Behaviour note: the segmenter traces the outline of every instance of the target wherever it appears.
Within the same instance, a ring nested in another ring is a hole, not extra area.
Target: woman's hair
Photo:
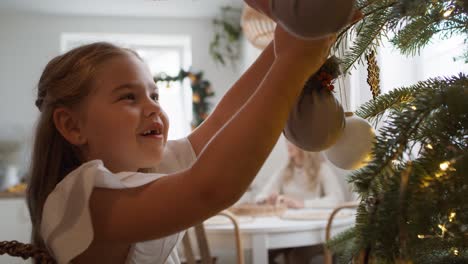
[[[41,112],[37,124],[34,141],[30,170],[28,178],[27,201],[32,223],[32,243],[42,248],[46,248],[40,234],[40,229],[43,207],[47,197],[61,180],[70,172],[80,166],[83,161],[77,147],[69,143],[56,128],[53,118],[53,113],[57,107],[65,107],[72,108],[80,104],[91,91],[90,87],[97,70],[102,63],[114,57],[132,54],[138,57],[135,52],[104,42],[100,42],[78,47],[62,55],[56,57],[47,64],[38,83],[38,96],[35,104]]]
[[[324,159],[319,152],[309,152],[299,149],[297,150],[302,153],[303,157],[303,166],[304,173],[308,176],[309,182],[309,190],[315,190],[317,185],[320,184],[318,174],[323,163]],[[281,174],[285,183],[293,180],[294,171],[296,166],[295,164],[294,157],[289,156],[287,165],[283,170],[282,174]]]

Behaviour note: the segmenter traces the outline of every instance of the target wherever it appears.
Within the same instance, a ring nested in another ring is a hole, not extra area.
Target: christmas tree
[[[375,96],[373,100],[360,107],[356,114],[376,124],[382,122],[383,126],[379,131],[373,150],[373,160],[365,167],[352,173],[349,180],[361,197],[354,227],[334,238],[329,245],[340,263],[468,263],[468,102],[468,80],[466,74],[462,72],[452,76],[437,77],[417,83],[409,87],[398,88],[387,94],[378,96],[378,78],[371,75],[369,79]],[[468,36],[468,0],[358,0],[357,5],[364,15],[364,19],[344,29],[339,35],[337,45],[355,36],[353,44],[343,59],[343,69],[348,71],[364,58],[368,59],[370,67],[375,69],[375,52],[382,39],[392,36],[391,41],[402,53],[409,56],[416,54],[433,38],[449,38],[456,35]],[[461,59],[468,61],[468,53],[466,49]]]

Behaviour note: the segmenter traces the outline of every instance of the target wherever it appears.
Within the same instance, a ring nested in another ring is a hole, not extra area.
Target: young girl
[[[79,47],[53,59],[46,67],[39,81],[36,105],[41,112],[37,127],[28,194],[28,199],[33,229],[33,243],[49,250],[58,263],[180,263],[175,248],[186,229],[212,216],[236,202],[246,190],[268,156],[283,129],[289,113],[307,78],[318,70],[327,57],[334,37],[310,41],[299,40],[278,27],[275,33],[275,40],[225,95],[209,118],[186,138],[174,141],[167,141],[169,125],[168,118],[158,102],[158,90],[147,67],[134,52],[105,43],[97,43]]]
[[[287,141],[288,158],[288,162],[284,168],[280,170],[277,174],[270,178],[256,197],[257,202],[262,203],[276,204],[280,203],[285,205],[289,208],[297,209],[306,207],[322,207],[326,206],[331,208],[344,201],[345,199],[342,187],[337,176],[326,163],[321,153],[309,152],[304,151]]]

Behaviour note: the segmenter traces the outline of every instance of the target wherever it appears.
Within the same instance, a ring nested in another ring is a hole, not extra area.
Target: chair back
[[[359,206],[359,202],[353,202],[355,201],[351,202],[344,203],[336,207],[331,213],[327,222],[325,238],[326,242],[328,242],[331,238],[331,230],[334,218],[338,212],[344,209],[354,209],[358,207]],[[333,264],[333,257],[331,252],[328,248],[325,242],[324,251],[324,258],[325,264]]]
[[[202,223],[193,227],[193,232],[186,232],[186,233],[182,241],[184,256],[185,254],[185,261],[181,262],[184,264],[216,264],[217,258],[212,256],[210,250],[204,226]],[[227,211],[223,211],[217,215],[226,217],[230,220],[234,227],[234,231],[236,244],[236,248],[237,264],[244,264],[244,260],[242,243],[240,233],[238,222],[235,216],[231,213]],[[193,249],[192,243],[193,239],[189,236],[194,233],[195,234],[199,252],[200,257],[195,256]]]

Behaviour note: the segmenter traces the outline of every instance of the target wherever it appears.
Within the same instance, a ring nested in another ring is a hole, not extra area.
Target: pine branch
[[[427,45],[435,33],[436,29],[436,25],[432,18],[427,16],[423,16],[410,22],[405,28],[398,32],[398,34],[390,41],[404,54],[414,56],[423,46]]]
[[[455,237],[449,243],[457,247],[463,247],[468,218],[468,204],[464,189],[468,186],[467,169],[467,155],[468,139],[466,135],[468,124],[468,109],[467,76],[462,73],[457,76],[432,79],[420,83],[413,88],[420,86],[410,103],[401,103],[403,109],[392,112],[386,126],[382,129],[373,150],[374,159],[368,166],[353,174],[350,179],[356,186],[363,200],[367,201],[371,198],[378,202],[359,207],[356,222],[356,232],[355,243],[361,245],[361,249],[371,246],[371,254],[375,261],[384,263],[391,262],[402,256],[398,235],[401,228],[400,216],[407,215],[409,225],[404,227],[407,231],[407,249],[413,249],[419,241],[418,234],[434,233],[441,221],[449,222],[447,217],[454,209],[458,214],[458,225],[446,226]],[[421,131],[421,127],[432,131],[426,131],[428,141],[432,144],[431,151],[424,150],[422,155],[412,162],[414,167],[408,178],[408,183],[403,200],[400,192],[401,174],[406,168],[405,163],[399,165],[393,163],[394,160],[403,161],[406,156],[402,155],[411,151],[411,142]],[[439,165],[446,160],[452,161],[453,171],[448,170],[445,176],[441,175]],[[412,250],[406,252],[408,259],[418,258]],[[427,182],[427,175],[440,175],[431,177],[432,184]],[[421,184],[430,184],[428,188],[421,189]],[[446,240],[439,239],[437,243],[447,243]],[[400,88],[405,91],[411,88]]]
[[[347,53],[343,61],[343,68],[345,73],[354,67],[355,62],[361,63],[363,55],[369,51],[375,50],[383,36],[388,37],[390,32],[396,33],[391,41],[400,49],[403,54],[410,55],[414,55],[422,48],[427,45],[432,38],[437,34],[445,38],[449,37],[456,34],[460,35],[464,35],[468,34],[468,12],[458,1],[446,0],[438,1],[416,0],[369,0],[365,1],[357,1],[357,7],[363,12],[364,17],[359,23],[353,24],[348,26],[339,33],[336,44],[336,48],[356,33],[356,39]],[[444,11],[448,8],[452,8],[450,12]]]
[[[446,89],[451,86],[455,86],[468,87],[467,76],[463,73],[461,73],[457,76],[453,76],[449,78],[432,78],[425,81],[418,82],[417,84],[404,88],[397,88],[386,94],[380,95],[374,100],[369,101],[362,105],[355,113],[359,116],[372,122],[376,125],[381,119],[387,111],[401,111],[406,104],[412,103],[421,92],[431,93],[437,90]]]
[[[337,256],[337,263],[351,263],[354,256],[358,254],[360,250],[360,245],[356,241],[356,232],[355,228],[351,228],[346,230],[335,236],[328,242],[326,246]]]
[[[343,60],[343,71],[347,72],[351,69],[355,62],[360,61],[365,53],[368,51],[375,49],[377,45],[380,38],[384,32],[385,27],[388,22],[388,17],[389,11],[385,9],[372,14],[367,17],[361,22],[362,24],[358,30],[357,37],[350,50]]]

